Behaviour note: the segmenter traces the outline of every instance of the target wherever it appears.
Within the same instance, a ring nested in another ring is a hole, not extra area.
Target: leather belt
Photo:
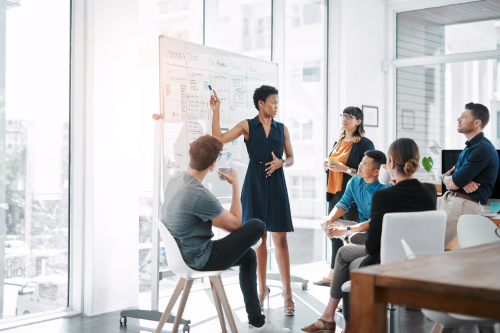
[[[475,200],[466,195],[455,191],[451,191],[451,195],[455,197],[463,198],[463,199],[471,201],[477,203],[482,204],[479,200]]]

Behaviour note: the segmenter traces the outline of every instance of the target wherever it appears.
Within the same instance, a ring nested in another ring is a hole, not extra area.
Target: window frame
[[[424,2],[416,0],[413,0],[407,3],[396,3],[388,4],[386,9],[387,25],[387,42],[386,53],[390,55],[387,84],[387,98],[388,104],[387,108],[388,112],[387,116],[390,121],[388,121],[388,142],[393,142],[397,137],[397,121],[396,117],[397,113],[397,81],[396,77],[398,68],[405,67],[429,65],[483,60],[496,59],[500,59],[500,50],[481,51],[430,56],[397,59],[397,16],[399,13],[416,10],[427,9],[435,7],[447,6],[461,4],[471,2],[466,0],[436,0],[431,3]]]

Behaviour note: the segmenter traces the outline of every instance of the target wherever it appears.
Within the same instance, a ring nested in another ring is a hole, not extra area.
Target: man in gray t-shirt
[[[213,171],[217,160],[223,147],[220,139],[207,135],[199,138],[190,145],[190,161],[188,169],[184,172],[179,172],[171,178],[165,190],[164,202],[161,208],[160,220],[164,223],[175,239],[187,265],[196,270],[203,271],[225,270],[234,266],[240,266],[239,278],[249,322],[248,333],[289,333],[289,329],[280,327],[273,324],[261,313],[256,283],[256,273],[257,261],[255,252],[251,247],[262,237],[266,230],[265,224],[257,219],[252,219],[241,225],[242,208],[239,196],[238,174],[233,169],[227,174],[218,173],[232,186],[232,203],[229,211],[224,209],[214,195],[203,186],[202,182],[208,172]],[[227,231],[229,235],[219,240],[213,241],[212,224]]]
[[[212,228],[212,219],[222,214],[224,210],[219,201],[209,190],[205,188],[199,180],[186,172],[179,172],[171,178],[166,188],[160,218],[165,224],[176,240],[186,264],[192,268],[198,270],[202,269],[205,265],[210,255],[213,244],[210,239],[213,237]]]

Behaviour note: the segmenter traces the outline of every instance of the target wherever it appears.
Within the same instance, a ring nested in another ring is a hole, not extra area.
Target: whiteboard
[[[209,104],[210,96],[209,84],[216,92],[221,101],[220,110],[220,124],[222,131],[232,128],[242,120],[254,118],[258,113],[253,103],[254,90],[264,84],[278,88],[278,65],[274,63],[165,36],[159,36],[159,80],[160,112],[163,116],[163,123],[161,129],[161,170],[162,195],[170,178],[176,173],[187,169],[189,162],[189,144],[201,136],[207,134],[211,134],[212,112]],[[239,174],[240,192],[249,160],[243,137],[224,145],[223,155],[217,163],[216,170],[220,166],[233,166]],[[202,184],[223,202],[230,199],[232,194],[231,186],[227,182],[219,180],[219,175],[215,171],[208,174]]]

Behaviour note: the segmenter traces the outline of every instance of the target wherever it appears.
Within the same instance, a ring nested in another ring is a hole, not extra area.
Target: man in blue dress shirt
[[[495,147],[483,134],[483,130],[488,123],[490,118],[489,111],[484,105],[471,103],[465,105],[465,110],[458,119],[458,132],[463,134],[467,137],[466,145],[454,167],[442,176],[442,180],[448,190],[442,197],[438,199],[437,207],[447,213],[447,219],[445,241],[445,247],[457,236],[457,225],[459,217],[464,214],[473,215],[482,215],[484,207],[492,194],[499,170],[499,159]]]
[[[326,226],[341,218],[351,207],[353,203],[357,204],[359,215],[359,224],[352,226],[348,231],[346,227],[340,228],[332,228],[326,231],[329,238],[340,237],[349,235],[351,233],[367,231],[370,216],[372,196],[375,191],[389,187],[391,185],[382,185],[378,180],[378,176],[381,165],[386,163],[386,156],[383,152],[376,150],[370,150],[365,152],[364,157],[359,165],[357,174],[349,180],[344,194],[341,199],[332,210],[329,215],[323,218],[322,225]],[[333,262],[335,262],[335,254],[332,257],[332,267],[329,275],[322,280],[313,284],[328,286],[331,280],[333,272]]]

